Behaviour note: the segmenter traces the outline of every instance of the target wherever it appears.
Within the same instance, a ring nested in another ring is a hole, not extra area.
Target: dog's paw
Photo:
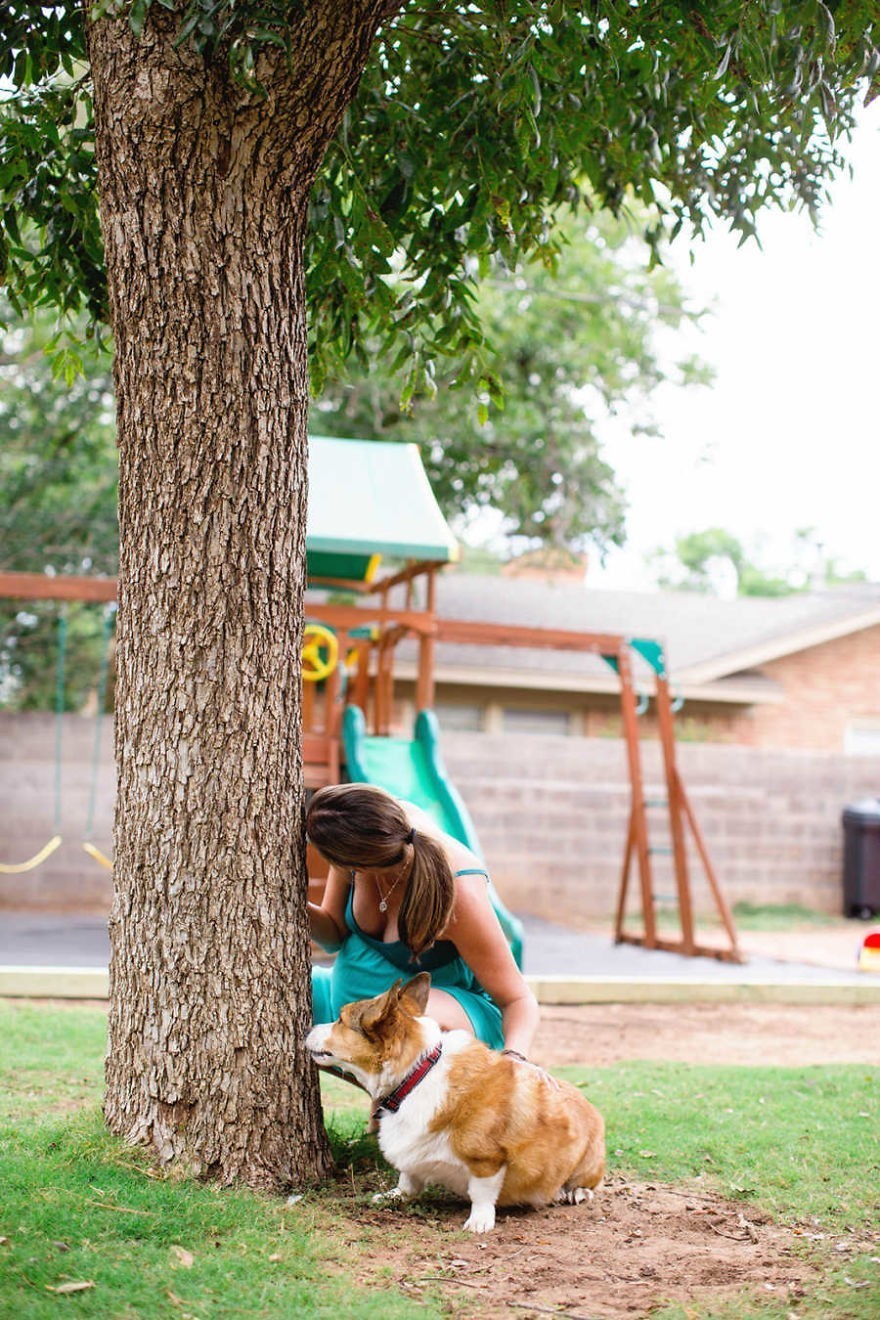
[[[495,1225],[495,1205],[482,1205],[472,1205],[470,1215],[462,1227],[466,1230],[475,1233],[485,1233],[491,1231]]]
[[[576,1187],[572,1188],[561,1188],[556,1199],[558,1203],[571,1205],[576,1204],[580,1204],[586,1201],[591,1202],[594,1198],[594,1194],[592,1190],[582,1187]]]

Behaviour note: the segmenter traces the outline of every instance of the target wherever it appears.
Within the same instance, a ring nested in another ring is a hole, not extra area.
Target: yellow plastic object
[[[0,874],[19,874],[27,872],[36,868],[52,854],[61,845],[62,839],[59,834],[50,839],[40,851],[27,861],[16,864],[6,864],[0,863]]]
[[[112,861],[103,854],[96,846],[89,842],[83,842],[82,846],[85,852],[88,854],[102,866],[112,871],[113,867]]]
[[[302,676],[304,681],[318,682],[328,677],[336,667],[339,657],[339,643],[335,634],[331,629],[319,624],[311,623],[305,625],[302,652]]]

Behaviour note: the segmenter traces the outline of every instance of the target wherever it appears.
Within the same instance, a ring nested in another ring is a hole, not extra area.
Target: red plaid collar
[[[431,1052],[421,1058],[404,1080],[385,1097],[380,1102],[379,1111],[385,1110],[394,1114],[398,1111],[403,1101],[431,1070],[439,1060],[442,1054],[442,1042],[439,1042]]]

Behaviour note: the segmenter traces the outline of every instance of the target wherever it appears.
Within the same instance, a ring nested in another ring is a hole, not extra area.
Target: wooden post
[[[683,817],[682,789],[676,766],[674,729],[667,674],[658,672],[656,678],[656,708],[667,790],[667,807],[670,827],[678,904],[683,946],[681,951],[691,957],[694,952],[694,924]]]
[[[718,956],[727,957],[732,961],[740,962],[744,960],[738,945],[738,939],[731,911],[720,887],[699,826],[683,786],[679,781],[682,803],[716,903],[731,944],[729,954]]]
[[[638,720],[630,657],[627,643],[622,641],[616,657],[621,687],[620,699],[629,770],[631,794],[631,815],[630,832],[638,863],[644,926],[644,943],[649,947],[655,947],[657,939],[651,867],[645,813],[644,791],[639,744]],[[633,851],[628,843],[628,852]]]
[[[419,643],[418,673],[416,691],[416,705],[417,711],[433,708],[435,700],[435,664],[436,644],[434,634],[426,632],[420,636]],[[425,612],[433,622],[436,616],[436,569],[431,569],[426,576],[426,601]]]
[[[634,817],[631,807],[627,833],[627,838],[622,868],[618,902],[615,921],[615,942],[619,943],[624,941],[624,928],[626,903],[635,837],[634,828]]]

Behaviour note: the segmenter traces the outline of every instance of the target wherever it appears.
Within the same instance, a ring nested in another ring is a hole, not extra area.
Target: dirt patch
[[[340,1186],[332,1218],[338,1234],[340,1199],[360,1258],[360,1279],[372,1285],[392,1283],[418,1301],[433,1296],[458,1320],[542,1319],[549,1314],[579,1320],[647,1317],[667,1304],[720,1306],[748,1292],[784,1312],[796,1309],[798,1299],[815,1288],[820,1262],[809,1230],[775,1224],[753,1207],[695,1187],[637,1183],[612,1175],[590,1204],[539,1211],[501,1210],[495,1231],[479,1238],[463,1232],[466,1204],[430,1193],[406,1208],[373,1207],[368,1194],[390,1181],[361,1174]],[[880,1055],[880,1024],[873,1006],[624,1004],[542,1008],[542,1022],[531,1056],[545,1067],[606,1065],[628,1059],[658,1059],[697,1063],[793,1066],[843,1062],[875,1064]]]
[[[451,1315],[476,1320],[552,1315],[586,1319],[648,1316],[663,1305],[708,1301],[717,1304],[748,1291],[786,1307],[796,1304],[818,1275],[801,1251],[798,1234],[773,1224],[751,1207],[687,1188],[635,1183],[613,1176],[590,1203],[575,1207],[559,1206],[543,1211],[501,1211],[494,1232],[477,1238],[461,1230],[467,1211],[462,1202],[425,1200],[405,1209],[350,1206],[360,1245],[365,1236],[370,1243],[360,1278],[363,1283],[390,1282],[418,1300],[434,1295]]]
[[[540,1028],[532,1050],[533,1060],[548,1068],[572,1064],[602,1066],[629,1059],[658,1060],[689,1063],[794,1066],[839,1063],[876,1064],[880,1056],[880,1016],[875,1005],[690,1004],[656,1005],[639,1003],[577,1006],[542,1006]]]

